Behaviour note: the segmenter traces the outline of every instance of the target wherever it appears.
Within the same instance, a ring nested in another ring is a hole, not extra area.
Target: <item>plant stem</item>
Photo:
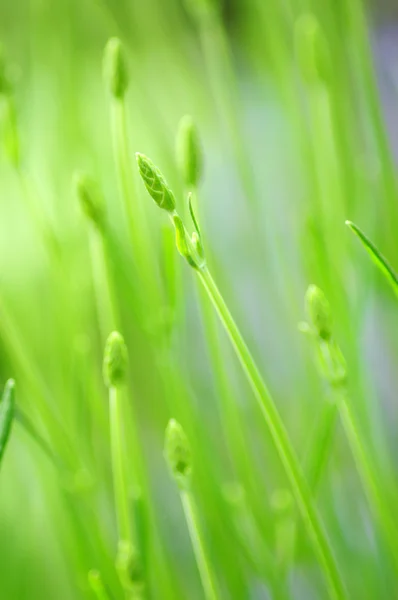
[[[337,405],[334,402],[327,401],[323,407],[307,452],[304,461],[304,465],[303,469],[307,479],[310,488],[314,496],[316,496],[321,479],[325,471],[330,455],[332,443],[338,417]]]
[[[395,567],[398,568],[398,532],[395,520],[391,516],[390,512],[386,510],[385,503],[380,493],[380,486],[375,475],[373,466],[362,443],[360,434],[350,407],[346,391],[343,389],[336,392],[336,403],[338,407],[341,419],[356,465],[358,471],[362,481],[366,496],[376,515],[384,531],[384,536],[390,548],[394,561]]]
[[[114,483],[114,491],[119,537],[120,540],[131,542],[131,528],[127,487],[125,474],[123,445],[122,422],[121,399],[119,390],[115,387],[111,387],[109,391],[110,432],[110,436],[112,463],[112,467]]]
[[[154,248],[150,238],[147,216],[138,193],[135,177],[136,169],[131,168],[130,154],[127,130],[127,117],[125,99],[111,101],[111,122],[115,160],[117,168],[120,191],[123,201],[133,253],[135,267],[140,275],[142,288],[142,301],[148,312],[148,303],[153,307],[150,313],[154,314],[157,303],[161,298],[161,292],[157,275],[157,266],[153,252]]]
[[[301,470],[298,459],[289,439],[288,435],[270,394],[263,380],[251,354],[208,269],[205,268],[197,272],[209,295],[232,343],[257,400],[270,431],[273,441],[285,470],[297,503],[311,538],[321,566],[328,584],[328,590],[331,598],[339,599],[346,598],[346,592],[326,534],[312,500],[311,494]]]
[[[192,493],[188,491],[181,491],[180,495],[189,532],[194,551],[195,556],[205,594],[206,600],[217,600],[218,597],[215,584],[211,570],[205,551],[200,533],[196,509],[192,495]]]

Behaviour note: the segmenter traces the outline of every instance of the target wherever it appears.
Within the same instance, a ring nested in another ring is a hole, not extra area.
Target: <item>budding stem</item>
[[[195,556],[205,594],[206,600],[217,600],[218,596],[212,573],[206,554],[200,532],[196,508],[192,493],[187,490],[181,490],[180,493],[181,500]]]
[[[204,267],[198,274],[224,326],[254,393],[268,426],[275,445],[289,481],[298,506],[309,533],[329,587],[328,591],[331,598],[340,600],[346,598],[346,592],[333,554],[330,545],[301,469],[298,459],[289,439],[287,432],[276,408],[273,400],[263,380],[251,354],[208,269]]]

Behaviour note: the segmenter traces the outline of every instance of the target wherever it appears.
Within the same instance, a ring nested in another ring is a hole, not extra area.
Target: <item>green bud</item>
[[[0,404],[0,463],[3,456],[11,431],[15,410],[15,381],[11,379],[7,381],[5,386]]]
[[[88,174],[81,172],[77,172],[74,177],[74,185],[77,197],[80,203],[83,212],[100,231],[104,227],[105,219],[104,201],[98,185]]]
[[[116,568],[119,575],[119,578],[124,589],[131,594],[135,594],[134,597],[141,597],[141,595],[145,586],[143,565],[140,557],[137,551],[132,546],[130,542],[120,541],[118,547],[118,551],[116,561]]]
[[[330,306],[323,292],[316,285],[310,285],[307,291],[305,300],[307,316],[311,324],[320,338],[325,341],[329,341],[332,334],[332,322]]]
[[[125,344],[124,339],[120,333],[114,331],[109,336],[105,346],[103,366],[103,374],[106,387],[117,387],[124,383],[126,379],[126,374],[128,362],[128,357],[127,348]]]
[[[142,154],[136,152],[136,157],[140,174],[149,193],[159,207],[169,212],[174,212],[176,205],[174,195],[160,171],[152,162],[149,158]]]
[[[202,154],[197,130],[190,116],[186,116],[180,121],[177,138],[177,157],[178,163],[184,182],[187,187],[197,187],[201,176],[202,168]]]
[[[188,440],[180,424],[176,420],[171,419],[166,427],[164,454],[172,475],[181,489],[186,488],[189,484],[192,468],[191,453]]]
[[[121,41],[116,37],[110,39],[105,47],[104,56],[104,78],[111,94],[118,99],[122,99],[127,91],[129,81],[128,74],[127,63],[125,58],[124,51]]]
[[[296,24],[296,44],[297,58],[303,79],[309,84],[321,82],[327,83],[330,77],[331,68],[330,61],[330,57],[326,39],[316,18],[312,14],[307,14],[300,17]]]

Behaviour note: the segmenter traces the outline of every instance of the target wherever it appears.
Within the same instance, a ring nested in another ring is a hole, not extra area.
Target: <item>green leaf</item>
[[[380,252],[373,243],[357,225],[350,221],[346,221],[346,225],[354,232],[361,241],[374,262],[387,279],[395,292],[398,296],[398,277],[394,270],[383,255]]]
[[[0,406],[0,464],[9,438],[9,436],[11,431],[15,409],[15,381],[11,379],[6,382]]]

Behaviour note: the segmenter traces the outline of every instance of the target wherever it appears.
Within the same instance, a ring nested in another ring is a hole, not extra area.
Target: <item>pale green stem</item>
[[[251,354],[234,321],[208,269],[204,267],[198,274],[210,297],[231,341],[263,414],[289,481],[304,522],[312,541],[321,566],[328,584],[329,597],[336,599],[346,598],[346,592],[328,539],[312,499],[311,494],[301,470],[300,464],[273,400],[263,380]]]
[[[333,438],[335,432],[338,415],[337,408],[335,402],[327,401],[321,410],[321,413],[315,429],[313,437],[310,442],[308,450],[304,460],[304,464],[303,469],[307,479],[310,488],[314,496],[316,495],[323,475],[327,466],[330,457]]]
[[[224,121],[225,129],[230,137],[235,161],[244,188],[253,206],[258,202],[255,190],[253,175],[249,157],[242,144],[242,137],[238,114],[239,101],[237,91],[237,86],[232,63],[228,41],[220,17],[217,13],[217,9],[211,10],[198,19],[199,33],[210,84],[220,117]]]
[[[57,268],[59,260],[61,256],[61,247],[53,229],[48,221],[43,215],[40,203],[33,190],[33,183],[29,180],[27,175],[21,166],[17,166],[16,171],[21,189],[21,193],[26,207],[35,226],[42,240],[44,246],[48,253],[49,258],[53,263],[54,268]]]
[[[377,480],[372,463],[362,443],[360,434],[349,404],[346,392],[344,389],[335,392],[336,396],[336,403],[338,407],[341,419],[355,462],[358,472],[361,478],[365,493],[383,529],[385,538],[389,546],[394,562],[395,568],[398,569],[398,529],[396,523],[389,510],[386,509],[385,502],[380,492],[381,487]]]
[[[109,388],[109,407],[110,429],[110,435],[112,466],[114,485],[114,491],[117,521],[120,540],[130,542],[132,541],[128,491],[127,486],[125,471],[123,439],[123,417],[121,407],[121,400],[120,391],[115,387]]]
[[[89,231],[89,243],[92,268],[92,273],[94,288],[94,293],[97,306],[97,316],[101,335],[103,342],[107,339],[109,332],[114,330],[118,326],[115,308],[111,292],[111,284],[110,277],[107,266],[107,258],[105,252],[103,240],[98,237],[97,231]]]
[[[53,447],[58,449],[60,455],[67,466],[72,470],[76,468],[80,462],[74,450],[68,434],[54,409],[54,400],[41,375],[35,367],[35,362],[32,358],[27,350],[11,317],[5,305],[0,298],[0,329],[2,338],[6,343],[7,350],[13,363],[17,369],[20,369],[23,376],[29,385],[31,394],[30,398],[34,404],[31,408],[45,425],[49,437],[52,441]]]
[[[125,99],[111,101],[111,119],[114,153],[118,175],[120,191],[123,200],[133,254],[134,263],[141,280],[142,293],[140,298],[141,302],[145,307],[146,313],[153,317],[161,300],[161,291],[157,273],[157,266],[154,254],[154,247],[150,238],[147,217],[138,192],[136,176],[137,169],[133,168],[131,164],[131,156],[129,146],[127,128],[127,117]]]
[[[200,576],[205,594],[206,600],[217,600],[218,596],[212,572],[205,551],[199,527],[195,504],[191,492],[187,491],[181,491],[180,495],[189,532]]]

